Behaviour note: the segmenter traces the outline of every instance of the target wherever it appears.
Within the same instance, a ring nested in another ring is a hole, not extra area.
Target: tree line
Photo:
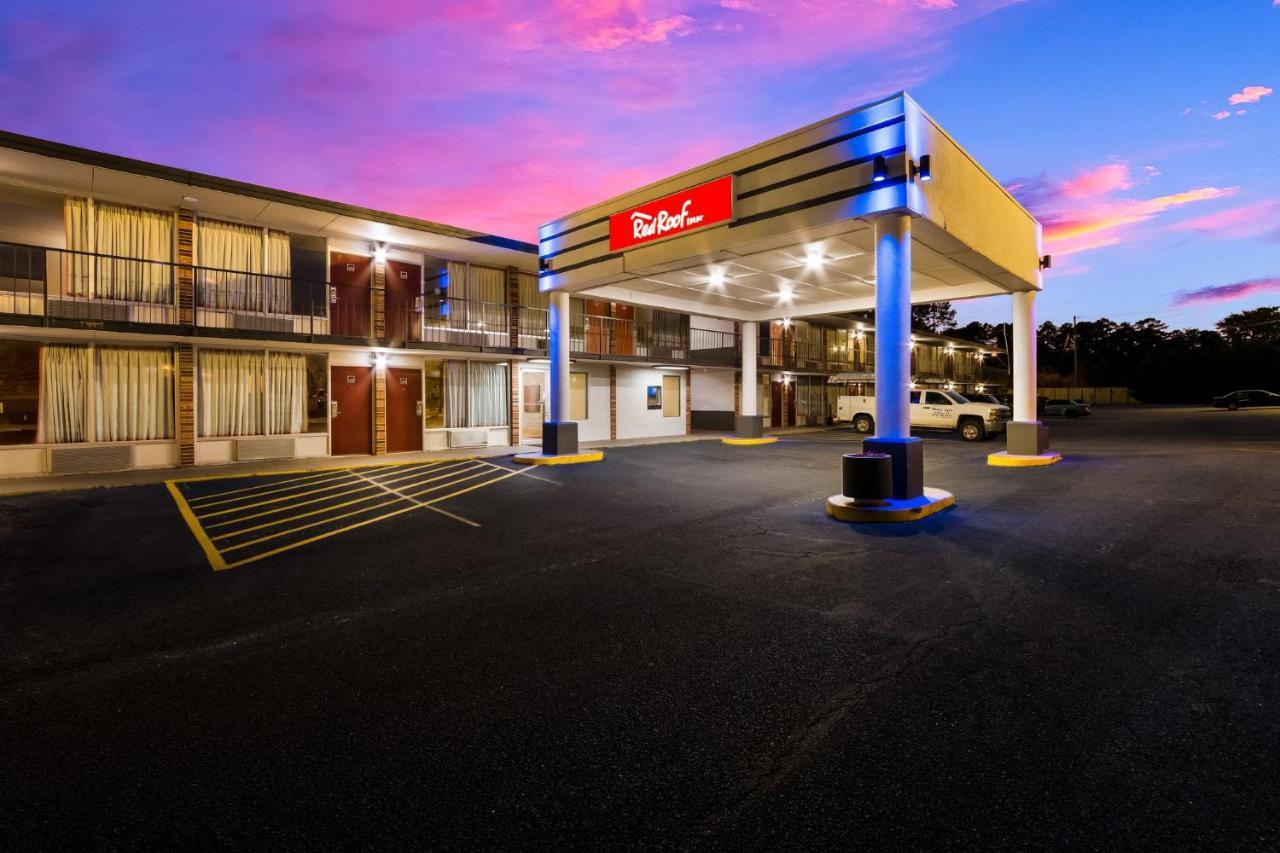
[[[1280,305],[1233,312],[1217,322],[1214,329],[1170,329],[1163,321],[1153,318],[1118,323],[1107,318],[1059,324],[1044,322],[1038,329],[1039,387],[1127,387],[1143,402],[1200,403],[1233,390],[1262,389],[1280,392]],[[1009,351],[1012,334],[1011,324],[970,323],[957,327],[955,311],[948,302],[913,307],[913,324],[921,328]]]

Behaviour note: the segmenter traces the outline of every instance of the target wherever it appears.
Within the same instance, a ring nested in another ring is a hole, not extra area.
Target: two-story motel
[[[696,429],[730,430],[742,414],[756,416],[764,428],[824,423],[841,392],[873,393],[877,370],[876,328],[845,313],[873,307],[876,255],[869,228],[802,228],[803,238],[733,253],[731,258],[709,252],[701,243],[728,224],[657,242],[683,260],[637,269],[627,251],[572,296],[558,287],[598,248],[596,212],[533,244],[10,134],[0,134],[0,476],[207,465],[252,460],[385,454],[539,444],[547,421],[573,421],[582,442],[684,435]],[[773,206],[805,189],[804,168],[868,183],[876,151],[903,168],[904,95],[803,131],[833,138],[778,170],[773,142],[756,148],[747,167],[712,166],[735,174],[732,225],[748,225],[761,198]],[[1007,373],[992,348],[919,332],[913,336],[902,383],[970,390],[1004,390]],[[922,251],[920,301],[987,294],[943,248]],[[701,182],[705,168],[629,195],[622,207]],[[865,119],[888,104],[898,120]],[[902,187],[904,177],[894,173],[885,187]],[[555,291],[565,299],[558,321]]]

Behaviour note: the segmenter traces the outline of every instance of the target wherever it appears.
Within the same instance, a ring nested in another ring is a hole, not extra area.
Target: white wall
[[[610,434],[609,366],[604,364],[584,364],[580,362],[570,367],[571,372],[588,372],[588,420],[578,423],[579,441],[609,440]]]
[[[685,434],[685,413],[684,384],[689,380],[688,371],[666,371],[649,368],[617,365],[617,430],[619,439],[679,435]],[[651,385],[661,386],[663,376],[678,375],[681,380],[680,417],[664,417],[661,409],[647,410],[646,405],[646,388]]]
[[[735,371],[703,368],[695,368],[689,372],[692,397],[692,410],[697,411],[734,411],[734,387]]]

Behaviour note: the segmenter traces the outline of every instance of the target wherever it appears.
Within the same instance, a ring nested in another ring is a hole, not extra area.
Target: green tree
[[[936,333],[941,333],[955,327],[956,319],[956,313],[949,300],[931,303],[913,305],[911,324],[913,328],[923,329]]]
[[[1280,307],[1271,306],[1256,308],[1230,314],[1217,322],[1216,327],[1229,343],[1236,344],[1250,341],[1261,342],[1280,342]]]

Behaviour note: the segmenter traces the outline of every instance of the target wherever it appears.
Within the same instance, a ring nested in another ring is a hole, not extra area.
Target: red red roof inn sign
[[[640,245],[726,222],[732,219],[734,195],[732,174],[611,215],[609,219],[609,243],[611,251],[625,250]]]

